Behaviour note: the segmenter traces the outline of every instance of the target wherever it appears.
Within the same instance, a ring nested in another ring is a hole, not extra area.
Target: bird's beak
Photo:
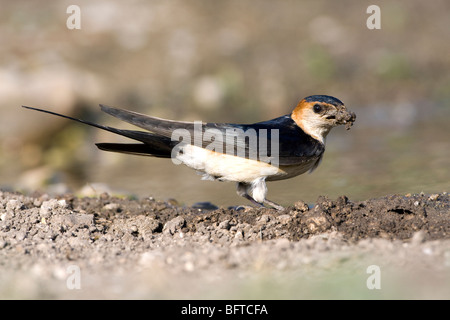
[[[343,105],[339,106],[335,108],[337,109],[333,109],[334,111],[327,116],[327,119],[335,119],[335,125],[345,125],[346,130],[349,130],[351,126],[352,126],[356,119],[356,114],[353,112],[348,111],[346,107]]]

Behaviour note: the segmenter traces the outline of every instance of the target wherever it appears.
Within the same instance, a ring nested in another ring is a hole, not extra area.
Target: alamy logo
[[[371,5],[367,8],[366,13],[368,14],[372,14],[367,18],[366,25],[369,30],[380,29],[381,29],[381,10],[379,6],[375,5]]]
[[[172,141],[180,142],[173,148],[171,157],[174,164],[179,164],[183,162],[178,158],[188,152],[196,152],[191,148],[186,148],[187,145],[191,145],[218,153],[241,157],[247,159],[261,161],[272,165],[278,167],[279,163],[279,129],[258,129],[250,128],[246,130],[231,126],[224,129],[212,128],[208,128],[200,121],[194,121],[194,130],[178,129],[174,130],[171,137]]]
[[[377,265],[371,265],[367,267],[366,272],[366,273],[371,275],[366,279],[366,285],[369,290],[377,289],[381,289],[381,270],[379,266]]]
[[[67,7],[66,13],[71,15],[67,18],[66,23],[67,28],[71,30],[76,29],[81,29],[81,10],[79,6],[77,5],[71,5]]]
[[[66,270],[68,276],[66,280],[66,285],[69,290],[80,289],[81,289],[81,271],[79,266],[75,265],[69,265]]]

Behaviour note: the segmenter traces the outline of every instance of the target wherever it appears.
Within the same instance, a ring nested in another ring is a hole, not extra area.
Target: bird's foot
[[[265,199],[263,203],[265,204],[263,205],[267,205],[274,208],[279,211],[281,211],[285,209],[284,207],[280,205],[269,200]]]
[[[285,209],[284,207],[274,202],[267,199],[264,199],[263,203],[261,203],[252,198],[251,196],[246,193],[245,194],[241,194],[241,196],[245,197],[247,199],[255,205],[255,206],[260,207],[266,207],[267,209],[267,206],[271,207],[279,211],[281,211]]]

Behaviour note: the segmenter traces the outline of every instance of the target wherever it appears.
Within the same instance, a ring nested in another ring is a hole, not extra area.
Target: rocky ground
[[[151,198],[135,199],[112,197],[107,194],[92,198],[79,198],[69,194],[54,198],[46,194],[25,195],[0,191],[0,298],[150,298],[167,299],[204,298],[257,299],[346,298],[450,298],[450,198],[447,193],[433,194],[394,195],[355,203],[343,195],[334,201],[320,196],[315,204],[309,206],[301,200],[283,211],[261,208],[217,208],[207,202],[190,207],[182,207],[175,203],[161,202]]]

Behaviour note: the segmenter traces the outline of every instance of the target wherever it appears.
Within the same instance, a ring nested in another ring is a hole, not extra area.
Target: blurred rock
[[[105,193],[109,194],[113,193],[112,192],[111,188],[107,185],[103,183],[88,183],[76,193],[80,196],[91,197],[98,196]]]
[[[197,105],[203,108],[208,109],[213,109],[219,107],[220,103],[224,96],[224,92],[219,80],[214,77],[210,76],[205,76],[199,79],[198,79],[194,87],[194,99]]]

